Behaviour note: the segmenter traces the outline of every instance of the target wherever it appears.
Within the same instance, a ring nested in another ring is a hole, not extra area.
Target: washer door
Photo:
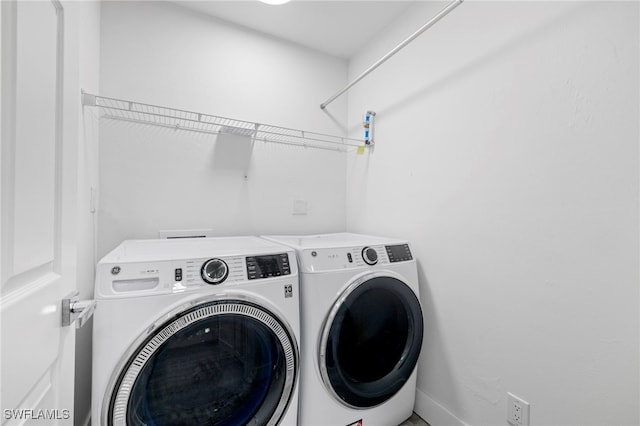
[[[369,408],[385,402],[399,391],[413,372],[421,349],[423,334],[423,319],[420,304],[415,294],[407,284],[394,274],[378,272],[363,276],[348,287],[338,299],[325,322],[319,349],[319,366],[325,386],[338,401],[352,408]]]
[[[178,314],[154,331],[135,351],[129,358],[114,384],[108,403],[106,425],[146,425],[153,426],[176,425],[275,425],[285,413],[294,389],[297,372],[297,344],[292,334],[276,316],[259,305],[239,300],[226,300],[203,303]]]

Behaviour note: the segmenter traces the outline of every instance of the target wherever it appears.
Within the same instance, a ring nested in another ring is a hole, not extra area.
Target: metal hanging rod
[[[350,83],[331,97],[319,106],[323,109],[341,95],[365,77],[383,63],[428,29],[462,3],[465,0],[454,0],[420,28],[415,32],[367,69]]]
[[[211,134],[231,134],[250,137],[254,140],[289,145],[328,150],[341,151],[364,146],[364,140],[355,139],[270,125],[234,119],[212,115],[125,100],[94,95],[82,92],[82,105],[87,106],[98,107],[106,118],[147,124],[179,130]]]

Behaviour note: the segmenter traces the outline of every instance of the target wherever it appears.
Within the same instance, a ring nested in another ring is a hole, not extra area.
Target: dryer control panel
[[[313,272],[371,267],[381,265],[388,265],[392,263],[401,262],[412,261],[413,257],[408,243],[398,245],[378,245],[350,247],[309,249],[304,250],[302,256],[302,262],[305,268],[309,272]]]

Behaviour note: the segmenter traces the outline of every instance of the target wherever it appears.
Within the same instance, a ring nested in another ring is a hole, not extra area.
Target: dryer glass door
[[[423,332],[423,320],[420,304],[415,294],[407,284],[396,278],[379,273],[372,273],[353,283],[338,299],[325,324],[319,348],[319,363],[324,384],[339,402],[351,407],[364,408],[379,405],[397,393],[413,373],[421,349]]]
[[[151,426],[174,425],[275,425],[287,409],[295,383],[297,363],[296,342],[281,321],[262,307],[241,301],[225,301],[199,305],[179,315],[155,331],[133,354],[117,380],[109,404],[107,425],[147,425]]]

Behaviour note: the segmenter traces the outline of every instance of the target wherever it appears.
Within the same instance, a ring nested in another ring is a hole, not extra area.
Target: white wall
[[[407,237],[412,242],[419,265],[426,331],[419,371],[417,412],[433,425],[464,423],[476,425],[506,425],[506,392],[510,391],[531,403],[531,425],[639,424],[639,415],[639,99],[639,5],[635,2],[478,2],[468,1],[351,90],[348,100],[349,131],[359,135],[361,115],[369,108],[377,112],[377,145],[372,155],[348,157],[347,226],[352,231]],[[420,2],[350,62],[349,75],[354,76],[412,32],[444,5]]]
[[[257,142],[251,156],[229,151],[228,146],[215,141],[217,137],[102,119],[100,133],[99,256],[103,255],[126,238],[156,238],[159,230],[211,228],[214,235],[322,232],[345,230],[345,156],[339,153]],[[318,107],[325,97],[346,83],[347,65],[345,61],[271,38],[192,11],[175,4],[158,2],[104,2],[102,6],[100,95],[323,133],[340,134],[345,133],[346,101],[337,102],[330,115]],[[307,215],[292,215],[293,199],[306,200],[309,210]],[[248,164],[246,180],[242,164]]]

